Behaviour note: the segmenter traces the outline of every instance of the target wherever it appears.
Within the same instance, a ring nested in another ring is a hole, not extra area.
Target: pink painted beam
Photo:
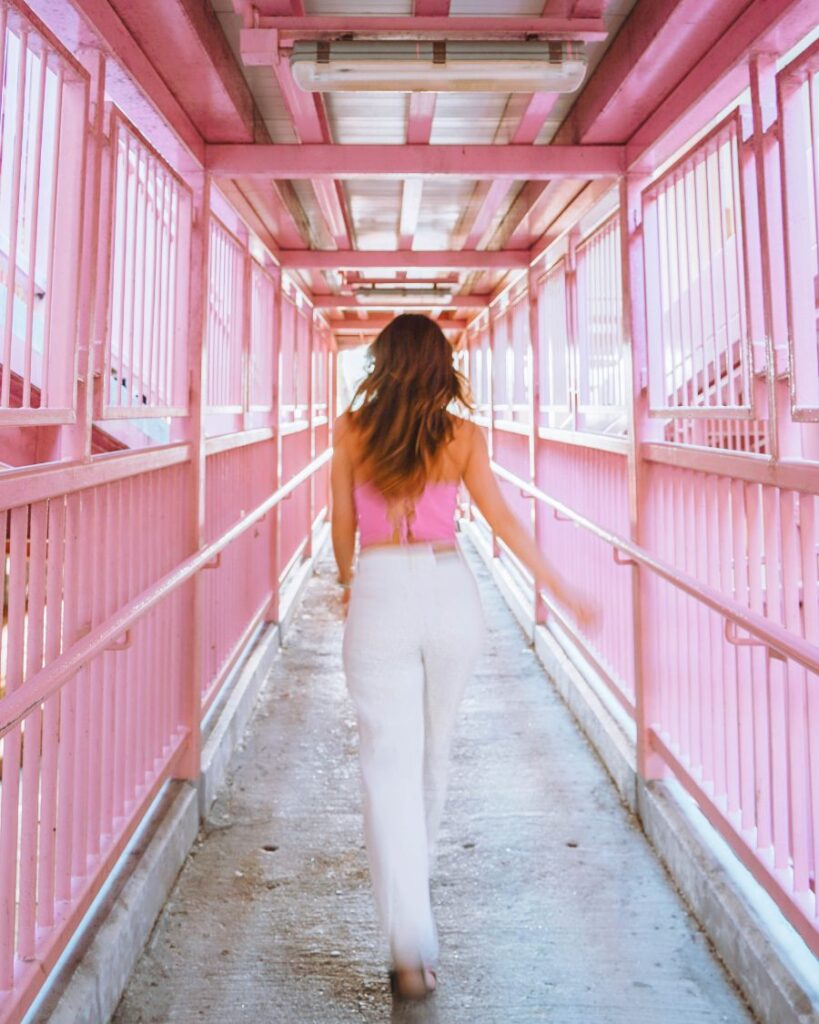
[[[301,143],[312,144],[330,144],[330,134],[323,108],[321,97],[304,91],[297,86],[291,75],[289,61],[277,60],[272,65],[277,82],[297,135]],[[312,183],[320,209],[331,236],[340,248],[348,248],[351,244],[351,234],[340,185],[328,175],[315,178]]]
[[[398,248],[402,250],[408,250],[412,248],[413,239],[418,223],[423,190],[423,180],[419,178],[409,178],[403,183],[399,228],[399,241]]]
[[[489,238],[484,238],[491,226],[494,218],[504,199],[509,191],[511,183],[506,179],[498,179],[492,183],[486,194],[468,235],[464,243],[464,249],[477,249],[482,242],[487,242]]]
[[[216,176],[319,180],[357,178],[455,177],[461,179],[546,180],[561,177],[582,178],[615,177],[624,171],[624,150],[621,146],[437,145],[433,146],[331,145],[211,145],[207,147],[207,168]]]
[[[609,189],[609,183],[599,181],[588,184],[584,189],[552,222],[547,230],[530,249],[531,263],[535,262],[545,253],[546,249],[572,228],[595,204]]]
[[[524,269],[530,264],[527,251],[411,251],[321,250],[280,250],[279,257],[281,266],[286,269],[340,270],[345,269],[433,269],[494,270]]]
[[[337,334],[373,334],[378,332],[388,325],[395,317],[391,315],[378,314],[365,320],[346,318],[339,320],[330,320],[329,324],[332,331]],[[463,331],[468,326],[468,321],[454,321],[437,319],[439,326],[447,333]]]
[[[639,165],[655,166],[681,145],[739,94],[749,84],[745,60],[751,51],[785,53],[816,25],[816,0],[755,0],[695,65],[683,77],[630,138],[628,144],[628,162],[630,166]]]
[[[298,39],[313,39],[344,36],[415,39],[423,37],[447,39],[518,39],[531,36],[600,42],[607,38],[609,32],[600,18],[538,18],[514,16],[477,17],[473,16],[441,17],[331,17],[277,17],[264,15],[264,4],[256,2],[254,6],[260,11],[259,27],[241,29],[240,44],[242,58],[246,64],[269,64],[277,60],[279,47],[286,47]]]
[[[470,295],[455,295],[439,302],[429,303],[429,308],[464,309],[483,309],[489,304],[486,297]],[[323,309],[337,308],[342,309],[361,309],[362,305],[358,303],[354,295],[329,295],[313,296],[313,303],[316,308]],[[374,309],[385,308],[390,309],[402,307],[424,308],[415,303],[403,301],[399,299],[388,299],[381,303],[366,303],[366,309]]]
[[[406,144],[415,145],[427,145],[430,141],[437,96],[433,93],[413,93],[409,95],[407,117]],[[411,250],[417,227],[424,183],[410,179],[404,182],[402,193],[398,249]],[[445,17],[449,15],[450,0],[416,0],[414,7],[415,18],[428,17]]]

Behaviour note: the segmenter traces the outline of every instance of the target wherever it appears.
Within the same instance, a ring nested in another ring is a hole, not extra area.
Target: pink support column
[[[644,180],[641,176],[629,175],[620,180],[620,209],[625,381],[628,391],[629,437],[631,441],[628,458],[630,538],[639,545],[647,547],[648,523],[646,513],[647,490],[646,467],[641,455],[641,446],[656,429],[648,418],[648,394],[642,380],[646,359],[645,313],[642,285],[644,279],[641,228],[641,190]],[[660,724],[658,682],[653,673],[652,645],[656,642],[657,624],[653,617],[658,613],[648,600],[648,592],[637,565],[629,567],[632,577],[632,587],[636,742],[638,774],[645,780],[662,778],[669,772],[660,756],[652,750],[650,730]],[[657,301],[657,296],[649,295],[645,301]]]
[[[275,490],[281,485],[282,477],[281,393],[282,365],[282,342],[284,291],[281,271],[277,268],[271,271],[274,279],[276,310],[273,361],[273,381],[272,412],[274,435],[274,473],[273,485]],[[281,568],[281,542],[282,508],[281,502],[271,512],[273,536],[271,541],[272,561],[270,568],[272,584],[272,597],[265,616],[265,623],[278,623],[280,614],[279,599],[279,580]]]
[[[193,190],[193,221],[191,230],[188,345],[190,374],[189,415],[182,429],[191,449],[190,474],[190,517],[187,529],[187,548],[192,554],[205,544],[205,508],[206,464],[204,425],[204,410],[207,387],[207,304],[210,225],[210,177],[204,171],[190,175],[189,182]],[[201,747],[201,707],[203,660],[202,634],[205,609],[204,579],[201,571],[189,582],[187,627],[184,632],[182,664],[185,670],[182,681],[182,725],[187,732],[184,755],[179,760],[176,774],[178,778],[195,779],[200,775]]]
[[[314,392],[314,369],[313,364],[315,345],[315,312],[311,309],[308,325],[307,363],[308,377],[307,383],[309,446],[309,462],[314,460],[316,446],[315,439]],[[315,493],[316,489],[315,474],[312,474],[308,482],[307,519],[307,526],[305,556],[308,560],[313,557],[313,526],[315,519]]]
[[[495,407],[494,367],[495,359],[495,334],[493,317],[490,309],[487,313],[489,340],[488,354],[489,406],[489,417],[488,446],[490,458],[494,459],[495,455],[494,435]],[[491,541],[493,558],[498,558],[501,552],[497,537],[493,530]]]
[[[528,293],[527,297],[529,321],[530,355],[529,365],[530,371],[529,391],[530,403],[529,457],[530,477],[535,486],[545,490],[546,481],[538,480],[538,430],[540,423],[540,384],[541,380],[540,363],[542,352],[542,342],[540,334],[538,275],[531,267],[528,273]],[[543,531],[542,523],[548,511],[541,501],[532,501],[532,528],[536,539],[541,542]],[[536,626],[544,623],[546,618],[546,607],[540,595],[540,588],[535,584],[534,591],[534,620]]]

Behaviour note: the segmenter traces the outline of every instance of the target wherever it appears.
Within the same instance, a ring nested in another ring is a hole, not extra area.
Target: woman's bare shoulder
[[[453,414],[453,435],[450,447],[450,452],[458,464],[462,473],[464,470],[474,446],[476,434],[480,428],[471,420]]]

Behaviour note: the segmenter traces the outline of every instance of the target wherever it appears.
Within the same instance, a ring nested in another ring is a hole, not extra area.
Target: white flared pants
[[[476,582],[459,551],[435,552],[430,545],[364,549],[353,585],[343,643],[343,655],[347,684],[358,713],[365,840],[378,914],[395,964],[408,967],[437,962],[438,942],[430,903],[429,878],[446,790],[450,744],[459,702],[482,648],[485,634],[484,619]]]

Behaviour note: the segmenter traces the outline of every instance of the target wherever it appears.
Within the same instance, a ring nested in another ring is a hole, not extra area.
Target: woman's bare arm
[[[337,419],[334,429],[334,447],[331,465],[332,516],[331,525],[333,549],[337,564],[340,582],[345,584],[352,580],[352,567],[355,551],[356,520],[353,493],[353,464],[349,449],[347,416],[344,414]]]
[[[579,621],[589,620],[590,614],[541,551],[535,540],[506,503],[491,467],[486,441],[482,431],[477,425],[471,424],[468,453],[463,475],[463,480],[474,502],[495,533],[534,575],[537,584],[543,586],[551,592],[559,603],[571,610]]]

